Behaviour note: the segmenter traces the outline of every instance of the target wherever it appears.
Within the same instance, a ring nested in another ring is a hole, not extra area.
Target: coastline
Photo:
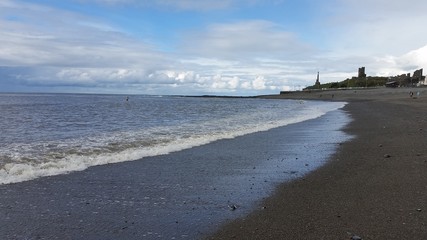
[[[54,239],[60,236],[65,239],[198,239],[215,231],[226,221],[247,215],[253,211],[264,198],[268,198],[280,183],[304,176],[325,163],[329,157],[347,137],[340,129],[349,122],[348,116],[341,110],[333,110],[318,118],[237,137],[215,141],[208,144],[164,155],[149,157],[135,161],[96,166],[78,172],[35,179],[30,181],[0,185],[0,239]],[[331,138],[327,141],[323,140],[326,133]]]
[[[209,239],[383,239],[424,239],[427,235],[427,149],[425,145],[427,137],[427,100],[425,88],[382,89],[346,91],[335,91],[303,93],[299,92],[265,97],[278,98],[324,100],[344,100],[350,102],[344,108],[354,120],[344,131],[356,137],[350,141],[343,143],[327,164],[301,179],[282,184],[273,195],[262,203],[263,208],[257,210],[248,216],[225,225]],[[409,97],[409,91],[420,92],[416,99]]]

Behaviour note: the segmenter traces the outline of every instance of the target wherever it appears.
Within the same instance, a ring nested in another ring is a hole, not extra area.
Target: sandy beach
[[[13,184],[0,185],[0,239],[251,239],[424,239],[427,235],[427,150],[425,146],[427,138],[427,89],[381,89],[287,93],[282,95],[262,96],[266,98],[303,99],[349,102],[342,110],[334,111],[319,118],[271,130],[218,141],[205,145],[169,154],[146,158],[141,161],[126,162],[93,167],[84,171],[49,177]],[[344,130],[353,139],[342,141],[342,131],[332,130],[331,126],[341,123],[346,126]],[[353,120],[347,125],[348,119],[339,120],[350,116]],[[414,98],[410,98],[409,91],[414,91]],[[328,154],[331,159],[321,159]],[[308,131],[317,132],[314,136]]]
[[[427,235],[427,116],[427,97],[425,88],[418,89],[398,88],[382,88],[380,89],[288,93],[269,97],[280,98],[331,100],[343,100],[351,102],[344,108],[355,120],[344,130],[357,138],[343,144],[327,164],[302,179],[281,185],[272,197],[266,200],[260,209],[246,217],[229,223],[209,239],[382,239],[425,239]],[[409,94],[411,91],[415,93],[412,99]]]

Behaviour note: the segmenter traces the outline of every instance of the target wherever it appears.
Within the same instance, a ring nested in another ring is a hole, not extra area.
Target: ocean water
[[[287,100],[273,100],[246,98],[209,98],[162,96],[129,96],[128,102],[125,95],[63,94],[11,94],[1,93],[0,98],[0,184],[5,184],[30,180],[45,176],[57,175],[86,169],[93,166],[141,159],[145,157],[161,155],[206,144],[217,140],[231,138],[317,118],[327,113],[343,107],[346,103]]]

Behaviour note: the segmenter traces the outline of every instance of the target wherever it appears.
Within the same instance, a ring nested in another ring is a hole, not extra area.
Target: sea
[[[327,102],[292,100],[272,100],[252,98],[222,98],[166,96],[78,94],[0,93],[0,185],[30,180],[46,176],[70,173],[74,171],[81,171],[93,166],[141,159],[145,157],[161,155],[206,144],[217,140],[231,138],[317,118],[331,111],[342,108],[346,103],[340,102]]]
[[[262,200],[271,195],[278,184],[300,178],[325,164],[341,143],[351,138],[341,130],[352,120],[343,109],[345,102],[332,102],[276,99],[127,95],[76,94],[0,93],[0,215],[6,217],[0,219],[0,239],[53,239],[63,236],[73,239],[200,239],[211,234],[228,221],[245,216],[261,206]]]

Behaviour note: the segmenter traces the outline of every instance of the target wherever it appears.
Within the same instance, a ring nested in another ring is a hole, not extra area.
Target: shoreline
[[[328,158],[347,137],[340,129],[349,122],[348,116],[341,109],[331,111],[321,117],[264,131],[257,132],[229,139],[223,139],[204,145],[167,154],[144,158],[140,160],[91,167],[85,170],[67,174],[40,178],[29,181],[0,185],[0,239],[49,239],[61,236],[65,239],[199,239],[208,234],[212,234],[226,221],[247,215],[253,211],[263,199],[268,198],[280,183],[304,176],[318,167],[323,165]],[[326,132],[331,138],[327,142],[323,141]],[[314,152],[317,158],[312,158]]]
[[[342,144],[327,164],[301,179],[280,185],[272,196],[262,203],[263,208],[257,210],[246,217],[231,222],[223,226],[220,231],[206,238],[213,239],[378,239],[424,239],[427,235],[427,148],[425,144],[427,137],[427,100],[425,88],[415,88],[422,93],[416,99],[408,97],[411,89],[387,89],[386,88],[352,92],[335,91],[327,94],[334,94],[334,100],[350,102],[344,108],[354,120],[343,130],[356,138]],[[272,98],[326,100],[324,94],[294,93],[267,97]]]

